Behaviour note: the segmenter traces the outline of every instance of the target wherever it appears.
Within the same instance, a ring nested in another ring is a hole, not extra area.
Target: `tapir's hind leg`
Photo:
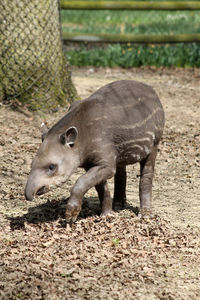
[[[148,157],[140,163],[140,183],[139,187],[140,205],[140,212],[143,216],[152,214],[151,213],[152,207],[152,184],[154,173],[155,161],[157,153],[157,149],[158,147],[159,146],[155,145]]]
[[[116,173],[114,177],[114,190],[113,207],[115,209],[119,207],[120,208],[124,208],[126,204],[126,166],[117,166],[116,171]]]
[[[107,181],[101,183],[100,184],[95,186],[96,189],[98,194],[101,205],[101,216],[105,216],[111,213],[112,211],[112,201],[109,189],[108,190],[108,186]]]

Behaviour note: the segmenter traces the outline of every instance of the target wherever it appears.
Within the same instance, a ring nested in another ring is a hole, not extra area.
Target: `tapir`
[[[33,160],[31,169],[25,189],[25,196],[27,200],[31,200],[37,195],[41,195],[50,189],[62,185],[79,167],[86,169],[84,175],[80,176],[72,188],[66,207],[66,222],[75,222],[81,210],[83,196],[90,188],[95,187],[100,201],[102,217],[112,213],[113,206],[118,205],[123,207],[126,203],[126,166],[140,162],[140,174],[139,193],[141,214],[151,214],[152,206],[152,183],[158,146],[162,136],[165,120],[163,108],[159,98],[153,88],[143,83],[131,80],[120,80],[105,85],[84,100],[73,103],[65,116],[61,119],[50,129],[44,127],[42,141],[36,156]],[[114,196],[112,200],[108,187],[107,180],[114,176]]]

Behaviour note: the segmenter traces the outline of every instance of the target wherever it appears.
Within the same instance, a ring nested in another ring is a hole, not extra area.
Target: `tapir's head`
[[[43,141],[32,163],[31,171],[29,175],[25,190],[25,196],[27,200],[32,200],[35,195],[40,195],[48,191],[50,188],[58,186],[65,182],[69,178],[72,173],[74,173],[79,166],[80,162],[79,159],[78,148],[76,144],[77,140],[78,132],[76,127],[69,127],[65,132],[61,133],[55,132],[51,130],[48,132],[47,126],[43,126],[43,132],[42,139]]]

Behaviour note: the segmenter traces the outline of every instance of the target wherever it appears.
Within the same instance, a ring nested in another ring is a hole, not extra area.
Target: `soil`
[[[0,153],[1,157],[0,192],[0,299],[100,299],[173,300],[200,299],[200,150],[200,69],[157,69],[151,68],[129,69],[97,69],[92,68],[74,68],[72,73],[74,82],[81,97],[86,97],[99,87],[111,81],[122,79],[132,79],[145,82],[154,87],[161,99],[166,113],[166,125],[157,160],[153,189],[154,218],[142,220],[137,215],[139,203],[138,195],[139,165],[128,166],[127,200],[128,204],[127,209],[115,211],[113,215],[106,218],[101,218],[98,199],[95,190],[91,189],[84,197],[82,211],[76,223],[71,226],[65,226],[65,205],[72,185],[83,171],[78,170],[65,185],[29,202],[24,199],[24,188],[30,168],[31,162],[40,144],[40,125],[44,120],[51,126],[67,111],[61,110],[53,114],[33,115],[17,106],[15,110],[8,106],[0,105]],[[113,180],[109,181],[111,192],[113,192]]]

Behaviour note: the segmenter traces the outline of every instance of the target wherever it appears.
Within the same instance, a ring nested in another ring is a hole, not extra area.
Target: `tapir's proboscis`
[[[140,181],[139,186],[140,210],[142,215],[151,214],[152,204],[152,183],[156,156],[159,142],[163,133],[164,123],[164,113],[162,105],[155,91],[149,85],[130,80],[121,80],[109,84],[99,89],[85,100],[74,102],[65,116],[50,129],[43,132],[42,143],[32,163],[31,171],[25,189],[25,196],[27,200],[31,200],[37,195],[41,195],[50,189],[62,185],[79,167],[85,169],[85,174],[79,177],[72,189],[66,208],[66,222],[75,222],[82,206],[82,200],[86,192],[94,186],[97,191],[101,205],[101,215],[105,216],[111,213],[113,206],[119,205],[124,208],[126,201],[126,166],[138,162],[140,163]],[[114,196],[112,201],[107,182],[107,180],[114,176]]]

